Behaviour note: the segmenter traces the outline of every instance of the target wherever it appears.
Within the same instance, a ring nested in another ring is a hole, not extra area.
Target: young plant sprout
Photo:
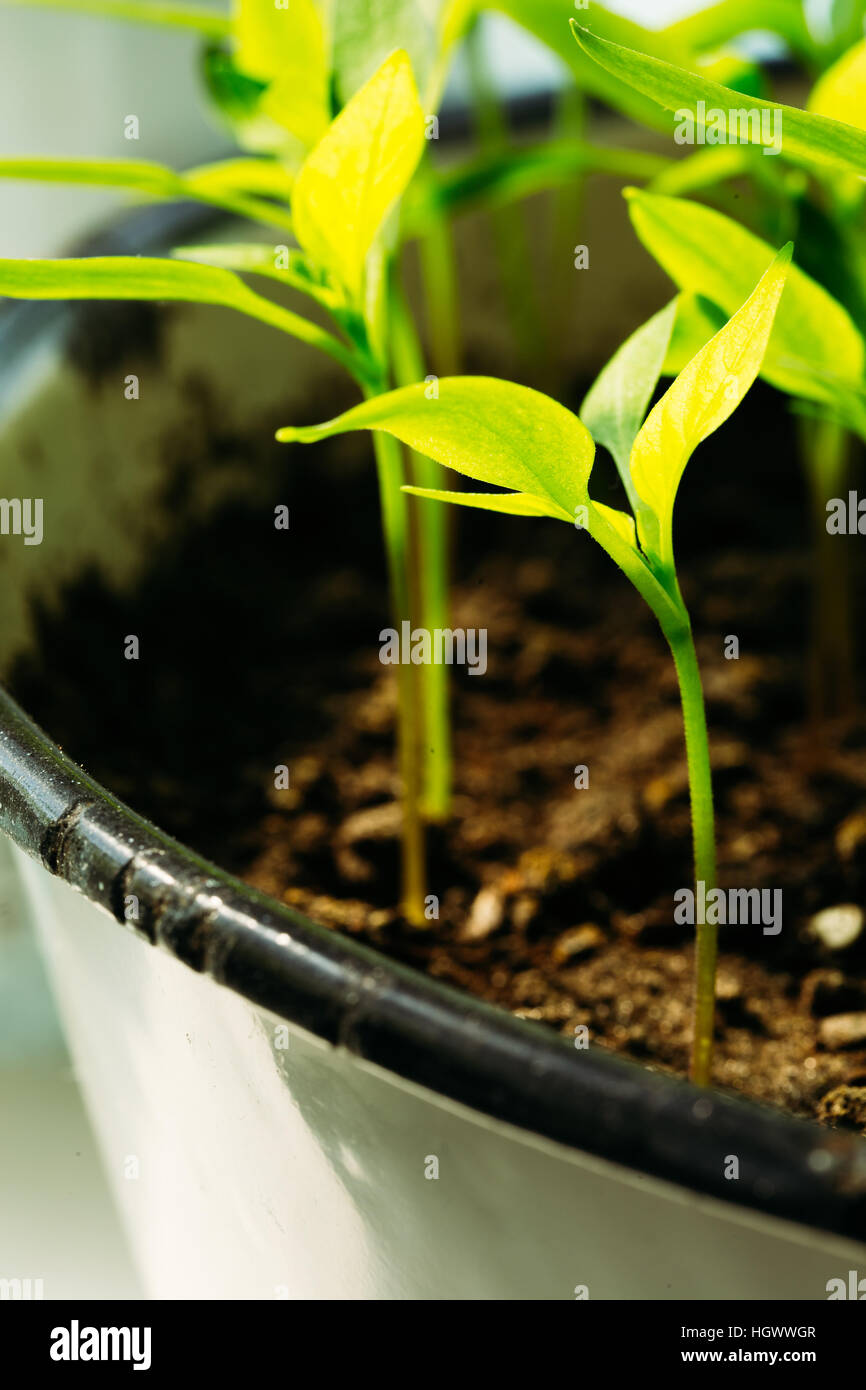
[[[230,307],[278,328],[327,354],[344,368],[369,400],[392,385],[388,295],[391,263],[390,218],[417,167],[425,146],[425,120],[408,56],[398,49],[384,61],[312,145],[293,179],[277,161],[237,161],[180,175],[148,165],[29,160],[0,162],[0,174],[99,183],[119,183],[163,196],[196,196],[241,216],[291,229],[299,248],[248,243],[177,249],[175,259],[138,257],[0,261],[0,295],[23,298],[185,301]],[[424,789],[426,783],[436,788],[442,812],[448,799],[447,695],[441,667],[399,667],[398,745],[403,797],[403,908],[411,923],[425,925]],[[374,439],[394,624],[413,619],[413,587],[423,613],[442,614],[447,586],[444,531],[437,518],[431,526],[422,515],[418,527],[425,568],[412,574],[409,501],[402,489],[406,476],[400,443],[382,433]],[[334,327],[330,330],[252,290],[235,271],[268,277],[303,293],[324,311]],[[290,93],[280,88],[267,108],[298,136],[310,137],[322,127],[322,110],[307,102],[305,123],[288,109]],[[263,27],[255,52],[266,52],[274,16],[262,5],[252,8],[244,34],[251,45],[255,15]],[[309,18],[316,8],[308,1],[297,9]]]
[[[866,340],[848,310],[803,269],[793,264],[761,371],[763,378],[795,399],[797,410],[812,417],[802,422],[809,441],[803,459],[811,499],[817,563],[810,703],[816,718],[849,709],[853,702],[853,650],[845,553],[826,529],[828,499],[847,495],[847,441],[851,433],[866,442]],[[682,291],[681,306],[666,371],[675,371],[735,307],[772,251],[768,243],[717,210],[683,199],[630,188],[626,193],[632,222],[641,241]]]
[[[811,416],[801,428],[801,445],[815,519],[816,583],[810,701],[814,719],[850,712],[854,705],[854,666],[850,587],[843,550],[827,535],[825,506],[846,492],[852,433],[864,439],[864,331],[866,327],[866,261],[862,254],[866,163],[866,42],[862,38],[862,6],[832,6],[821,42],[795,17],[796,5],[771,20],[783,26],[782,36],[817,77],[804,111],[711,80],[707,71],[690,71],[670,53],[645,48],[641,42],[571,24],[579,51],[613,82],[626,85],[668,113],[668,132],[685,117],[685,139],[702,147],[654,180],[650,194],[694,192],[720,200],[730,179],[750,178],[755,205],[751,216],[777,240],[796,233],[804,265],[814,280],[797,270],[775,338],[767,360],[768,378],[796,397],[798,412]],[[764,243],[734,221],[699,205],[651,196],[634,202],[631,213],[640,237],[682,288],[703,296],[725,313]],[[693,43],[705,27],[697,15],[685,25]],[[714,21],[736,7],[717,6]]]
[[[379,396],[319,426],[284,428],[276,435],[281,441],[309,443],[362,428],[385,434],[471,478],[510,491],[479,493],[411,489],[422,497],[521,516],[552,517],[583,529],[606,551],[649,604],[670,647],[677,672],[684,722],[692,818],[695,879],[709,891],[717,885],[711,772],[703,693],[689,616],[680,591],[674,558],[673,513],[679,482],[693,450],[730,417],[759,374],[793,255],[790,242],[777,254],[744,304],[685,367],[657,405],[643,418],[664,364],[678,306],[675,300],[636,332],[605,368],[584,402],[583,421],[551,398],[522,386],[488,377],[455,377],[441,380],[437,399],[429,399],[423,382]],[[705,921],[697,924],[693,1079],[708,1084],[712,1061],[717,930]],[[592,500],[588,491],[596,441],[611,451],[627,491],[631,515]]]

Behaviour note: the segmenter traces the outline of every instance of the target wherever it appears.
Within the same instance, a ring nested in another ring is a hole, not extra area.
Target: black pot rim
[[[866,1243],[866,1144],[853,1134],[829,1130],[728,1093],[706,1091],[593,1046],[581,1051],[537,1024],[521,1020],[402,965],[257,892],[190,851],[128,808],[69,759],[4,690],[0,690],[0,826],[20,848],[148,942],[261,1007],[357,1057],[476,1112],[573,1149],[723,1202]],[[132,212],[76,254],[152,253],[179,237],[206,230],[215,214],[184,203]],[[0,313],[0,385],[12,362],[53,325],[59,312],[74,317],[84,308],[41,303],[4,304]],[[138,900],[139,920],[129,924],[124,904],[130,894]],[[739,1181],[724,1177],[730,1155],[739,1159]]]

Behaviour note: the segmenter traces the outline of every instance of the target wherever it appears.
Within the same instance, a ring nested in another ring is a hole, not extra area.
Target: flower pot
[[[639,1066],[595,1047],[585,1050],[423,975],[252,890],[161,831],[111,793],[80,769],[5,692],[0,698],[0,823],[14,845],[82,1084],[145,1285],[153,1298],[464,1299],[823,1299],[829,1280],[866,1267],[866,1146],[858,1139]],[[118,620],[90,665],[116,694],[116,723],[122,729],[129,681],[142,679],[161,632],[127,622],[156,557],[173,547],[198,564],[195,537],[204,520],[229,503],[293,495],[283,455],[265,448],[252,469],[240,442],[269,437],[275,424],[337,411],[345,387],[305,351],[223,311],[23,305],[5,312],[0,327],[0,464],[8,497],[40,494],[45,506],[42,544],[3,537],[6,568],[0,592],[3,672],[35,658],[55,616],[92,584],[119,596]],[[575,371],[603,356],[624,324],[657,303],[657,280],[622,276],[618,299],[587,305],[588,323],[575,344]],[[153,251],[202,234],[198,215],[184,209],[135,214],[110,236],[111,250]],[[219,594],[214,625],[188,634],[207,670],[217,719],[237,679],[237,653],[219,645]],[[465,316],[505,372],[480,230],[469,226],[464,254],[475,257],[477,307]],[[344,526],[351,526],[356,492],[372,487],[372,471],[348,459]],[[602,199],[593,205],[610,242],[621,223]],[[129,636],[140,638],[139,665],[123,659]],[[211,417],[218,402],[220,450],[216,450]],[[124,395],[129,377],[138,378],[137,400]],[[85,681],[79,718],[88,721]]]

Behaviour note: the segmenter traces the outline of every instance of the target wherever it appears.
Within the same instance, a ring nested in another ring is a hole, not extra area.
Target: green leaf
[[[743,112],[744,98],[734,91],[676,66],[598,37],[571,20],[572,30],[581,49],[605,70],[650,97],[665,109],[696,119],[700,111]],[[769,148],[777,145],[777,130],[781,129],[781,149],[788,158],[812,166],[839,168],[866,176],[866,133],[850,126],[809,112],[750,96],[748,102],[750,111],[771,113],[765,130],[763,121],[740,123],[753,143]]]
[[[813,113],[839,121],[862,130],[866,128],[866,39],[855,45],[836,62],[818,81],[809,97],[808,106]]]
[[[0,296],[36,300],[148,300],[199,303],[235,309],[281,330],[329,354],[357,378],[360,374],[358,358],[331,335],[302,317],[256,294],[236,275],[225,269],[195,263],[168,259],[120,256],[116,257],[46,260],[0,259]]]
[[[117,188],[150,197],[170,199],[194,199],[244,216],[292,229],[288,211],[257,199],[261,191],[272,197],[278,189],[287,190],[291,185],[285,173],[281,178],[270,170],[279,168],[274,161],[248,159],[228,161],[200,167],[183,175],[158,164],[135,161],[34,158],[21,157],[0,160],[0,178]]]
[[[677,313],[678,301],[674,300],[645,323],[622,345],[599,375],[586,397],[579,415],[597,443],[605,446],[613,456],[632,507],[636,511],[639,503],[630,475],[630,453],[663,369]]]
[[[333,291],[318,281],[302,253],[289,247],[262,243],[214,243],[173,248],[171,254],[177,258],[220,267],[237,272],[261,275],[309,295],[331,311],[340,306]]]
[[[52,183],[79,184],[121,188],[151,196],[176,199],[191,196],[183,177],[167,167],[142,161],[70,159],[15,157],[0,160],[0,178]]]
[[[0,293],[8,296],[32,299],[80,298],[91,299],[157,299],[211,303],[238,307],[254,296],[235,275],[223,270],[158,258],[118,256],[48,260],[0,260]]]
[[[774,248],[720,212],[697,203],[629,189],[627,194],[632,222],[640,239],[681,290],[700,295],[731,315],[749,293],[774,253]],[[866,343],[847,311],[821,286],[798,267],[792,266],[762,371],[767,381],[792,394],[825,402],[832,393],[833,377],[853,385],[861,383],[866,365]]]
[[[74,11],[82,14],[136,23],[187,30],[217,40],[228,36],[231,26],[228,17],[216,14],[202,7],[177,5],[156,0],[2,0],[2,4],[12,4],[34,8],[42,8]]]
[[[776,256],[745,304],[692,360],[650,413],[635,441],[630,460],[631,477],[641,503],[636,516],[641,545],[669,575],[673,573],[672,525],[674,502],[682,474],[695,448],[729,418],[758,376],[790,266],[793,245],[789,242]]]
[[[424,497],[522,516],[548,516],[584,528],[624,572],[653,609],[666,631],[681,630],[685,620],[681,600],[653,573],[637,545],[632,517],[591,500],[587,492],[595,448],[590,433],[576,416],[550,398],[528,388],[497,379],[477,377],[443,378],[438,383],[438,397],[428,397],[428,386],[423,383],[378,396],[319,426],[281,428],[276,436],[279,441],[309,443],[358,429],[384,430],[414,450],[474,480],[513,490],[505,494],[448,493],[432,489],[406,489]]]
[[[438,397],[430,398],[424,382],[371,399],[331,421],[318,426],[284,428],[277,433],[278,440],[308,443],[358,429],[382,429],[422,454],[473,479],[528,495],[553,507],[560,518],[573,521],[576,505],[585,505],[594,452],[592,436],[575,415],[545,395],[510,382],[484,377],[452,377],[439,380]]]
[[[399,51],[390,56],[338,116],[302,166],[295,185],[292,206],[296,237],[313,262],[331,273],[356,304],[361,300],[366,257],[389,211],[407,187],[424,147],[424,118],[407,54]]]
[[[538,498],[522,493],[476,493],[447,491],[409,486],[403,486],[402,491],[423,498],[512,515],[542,517],[552,517],[559,520],[563,519],[559,508]]]
[[[272,158],[241,157],[214,162],[185,171],[182,176],[186,187],[191,187],[202,194],[248,194],[289,203],[295,179],[282,162]]]
[[[236,0],[234,30],[236,63],[243,72],[268,85],[259,102],[261,113],[275,121],[308,148],[325,133],[331,118],[330,85],[330,42],[321,11],[314,0],[292,0],[284,7],[277,7],[272,0]]]

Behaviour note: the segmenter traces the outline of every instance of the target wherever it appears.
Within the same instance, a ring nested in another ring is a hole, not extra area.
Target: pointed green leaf
[[[527,494],[555,507],[559,516],[573,521],[575,506],[585,504],[595,447],[590,434],[575,415],[548,397],[534,390],[498,379],[479,377],[442,378],[438,384],[438,397],[430,398],[424,382],[369,400],[324,425],[281,429],[276,437],[282,441],[312,442],[357,429],[383,429],[420,453],[475,480]]]
[[[702,296],[730,316],[745,299],[774,253],[771,246],[723,214],[698,203],[628,189],[630,216],[640,239],[681,290]],[[794,264],[788,274],[788,286],[777,315],[762,373],[771,383],[792,394],[823,401],[833,398],[833,377],[854,387],[862,381],[866,364],[866,343],[849,314],[825,289]]]
[[[403,491],[422,498],[512,515],[541,517],[545,516],[563,520],[560,509],[547,502],[524,493],[475,493],[432,489],[409,486],[403,486]]]
[[[423,383],[375,397],[323,425],[280,429],[276,438],[283,442],[313,442],[357,429],[384,430],[418,452],[475,480],[513,490],[505,494],[471,494],[420,488],[406,489],[426,498],[522,516],[550,516],[586,530],[632,581],[664,625],[682,624],[681,601],[655,576],[637,546],[633,518],[589,499],[587,488],[594,454],[592,437],[577,417],[548,397],[526,387],[492,378],[441,378],[438,397],[428,397],[428,386]]]
[[[729,418],[750,388],[759,373],[790,264],[793,246],[790,242],[777,255],[744,305],[691,361],[649,415],[634,444],[631,457],[631,477],[642,504],[638,512],[638,532],[641,544],[669,573],[673,571],[672,526],[674,502],[682,474],[695,448]]]
[[[630,476],[630,454],[663,368],[677,312],[677,299],[644,324],[622,345],[599,375],[580,408],[580,417],[593,436],[596,443],[604,445],[612,454],[632,507],[636,510],[638,501]]]
[[[407,54],[399,51],[390,56],[338,116],[302,166],[295,185],[292,205],[296,237],[313,262],[331,272],[356,303],[361,299],[365,260],[388,212],[405,190],[424,148],[425,123]]]
[[[196,263],[168,259],[120,256],[47,260],[0,259],[0,296],[27,299],[146,300],[200,303],[231,308],[274,326],[329,354],[354,375],[358,376],[359,360],[332,335],[302,317],[256,294],[236,275],[225,269]]]
[[[696,118],[699,110],[742,113],[747,101],[741,94],[674,65],[598,37],[571,20],[572,28],[580,48],[605,70],[653,99],[662,107],[672,112],[685,112]],[[866,176],[866,133],[841,122],[795,108],[749,96],[747,100],[749,111],[770,113],[768,121],[738,121],[738,128],[748,133],[751,143],[777,149],[781,132],[781,151],[790,159],[814,165],[835,167]]]

